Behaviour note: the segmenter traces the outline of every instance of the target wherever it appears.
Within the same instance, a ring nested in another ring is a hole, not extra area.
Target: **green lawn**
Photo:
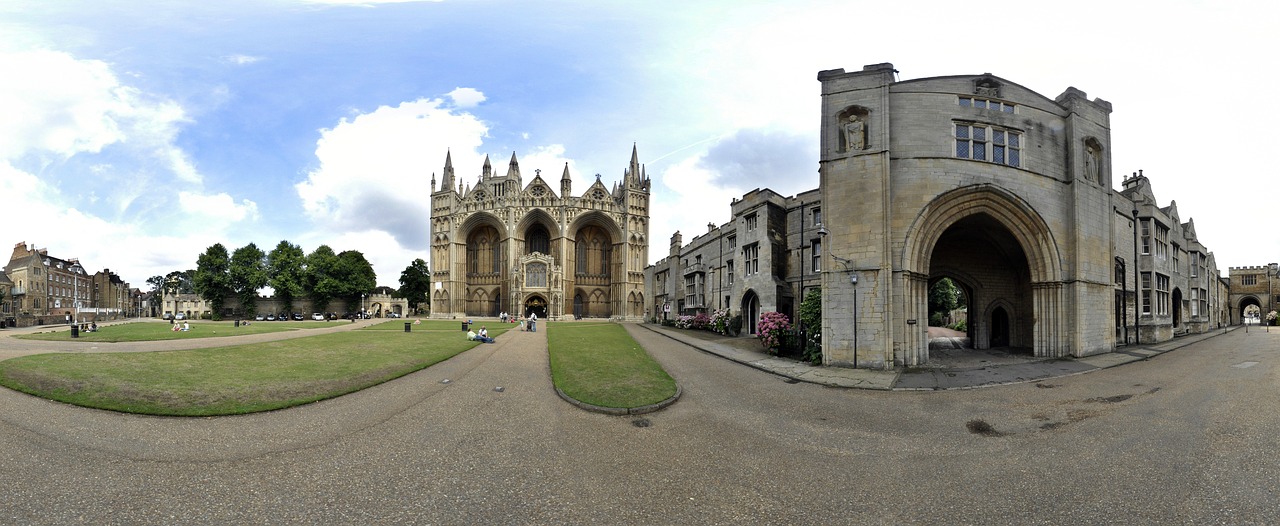
[[[635,342],[623,326],[615,323],[577,323],[546,324],[552,377],[554,384],[569,397],[593,405],[612,408],[634,408],[661,402],[676,394],[676,383],[647,352]]]
[[[13,336],[21,339],[61,341],[112,342],[127,342],[203,338],[279,332],[291,330],[320,328],[332,326],[338,322],[299,321],[277,322],[255,322],[235,328],[233,321],[217,321],[197,320],[189,321],[190,331],[172,331],[172,327],[169,323],[149,322],[138,322],[100,326],[98,331],[93,332],[81,331],[78,338],[72,338],[68,326],[55,326],[57,332],[42,332]],[[182,322],[176,324],[181,327]]]
[[[81,406],[133,413],[176,416],[203,416],[241,414],[289,407],[351,393],[433,365],[478,345],[462,336],[448,337],[430,331],[404,332],[400,322],[401,332],[373,331],[351,331],[258,344],[199,350],[135,353],[45,354],[0,361],[0,385],[44,398]]]

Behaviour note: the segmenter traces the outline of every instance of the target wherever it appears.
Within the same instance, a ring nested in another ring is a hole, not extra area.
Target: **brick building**
[[[132,303],[129,285],[108,270],[93,274],[89,273],[76,258],[63,259],[50,255],[47,250],[22,242],[15,245],[8,264],[3,269],[10,284],[6,298],[11,305],[11,312],[18,324],[23,326],[66,322],[72,316],[82,319],[114,319],[126,316]]]

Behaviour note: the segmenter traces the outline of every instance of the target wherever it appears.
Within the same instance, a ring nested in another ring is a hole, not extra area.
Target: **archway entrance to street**
[[[944,279],[952,281],[961,294],[966,315],[963,339],[953,339],[951,346],[943,346],[931,337],[929,361],[970,360],[979,357],[984,360],[1005,357],[1011,354],[1032,355],[1032,302],[1031,271],[1027,256],[1017,238],[1001,221],[986,213],[978,213],[960,219],[944,230],[934,246],[930,259],[930,309],[934,309],[939,291],[938,285]],[[931,312],[930,335],[938,331],[933,328],[935,313]]]
[[[928,337],[930,352],[950,350],[973,349],[972,333],[974,325],[969,319],[971,308],[972,289],[971,280],[957,275],[931,278],[928,296],[929,320]]]
[[[1236,324],[1245,323],[1256,324],[1261,318],[1261,303],[1258,298],[1252,296],[1248,296],[1241,299],[1238,307]]]

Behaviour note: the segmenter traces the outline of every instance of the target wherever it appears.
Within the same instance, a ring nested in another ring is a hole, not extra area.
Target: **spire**
[[[454,170],[451,159],[451,151],[447,150],[446,159],[441,182],[441,189],[452,189],[454,184]]]
[[[431,178],[431,191],[433,194],[436,190],[436,175],[433,171]]]
[[[561,187],[561,197],[564,198],[569,196],[571,191],[571,180],[569,171],[568,162],[566,162],[562,175],[560,187]]]
[[[492,166],[489,157],[486,153],[482,169],[481,180],[488,179],[492,177]]]
[[[641,167],[638,161],[638,153],[636,144],[633,142],[633,148],[629,165],[624,177],[624,185],[629,188],[639,187],[641,182]]]
[[[513,177],[519,180],[520,178],[520,171],[517,159],[516,153],[513,151],[509,164],[507,175],[509,178]]]

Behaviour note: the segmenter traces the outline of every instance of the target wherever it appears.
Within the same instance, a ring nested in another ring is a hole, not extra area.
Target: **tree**
[[[267,285],[268,278],[266,268],[266,255],[252,242],[247,245],[236,250],[231,256],[228,273],[232,290],[239,298],[242,309],[246,314],[251,316],[256,313],[256,300],[258,296],[258,290]]]
[[[226,296],[233,292],[229,271],[230,267],[230,260],[226,248],[220,243],[216,243],[199,256],[193,282],[196,293],[211,306],[214,319],[220,319]]]
[[[953,281],[944,277],[930,287],[928,295],[928,304],[930,324],[936,326],[941,326],[944,318],[952,311],[960,307],[960,291]]]
[[[399,279],[401,296],[407,299],[410,310],[416,313],[420,305],[426,304],[429,313],[429,304],[428,295],[431,289],[431,275],[427,264],[423,259],[418,258],[405,268]]]
[[[338,254],[333,276],[341,284],[339,296],[344,299],[349,311],[355,311],[362,295],[371,292],[376,286],[376,274],[369,263],[360,251],[348,250]]]
[[[328,310],[328,302],[342,292],[340,282],[333,276],[337,262],[337,256],[328,245],[321,245],[310,254],[306,256],[304,278],[304,291],[311,298],[316,309],[322,311]]]
[[[268,283],[274,289],[276,297],[282,302],[285,311],[293,311],[293,302],[295,298],[305,293],[305,263],[306,257],[302,249],[298,246],[283,240],[267,255],[267,265]]]
[[[811,363],[820,363],[822,358],[821,345],[822,319],[822,308],[821,289],[816,287],[808,291],[799,307],[798,317],[807,335],[807,340],[804,344],[804,358]]]

